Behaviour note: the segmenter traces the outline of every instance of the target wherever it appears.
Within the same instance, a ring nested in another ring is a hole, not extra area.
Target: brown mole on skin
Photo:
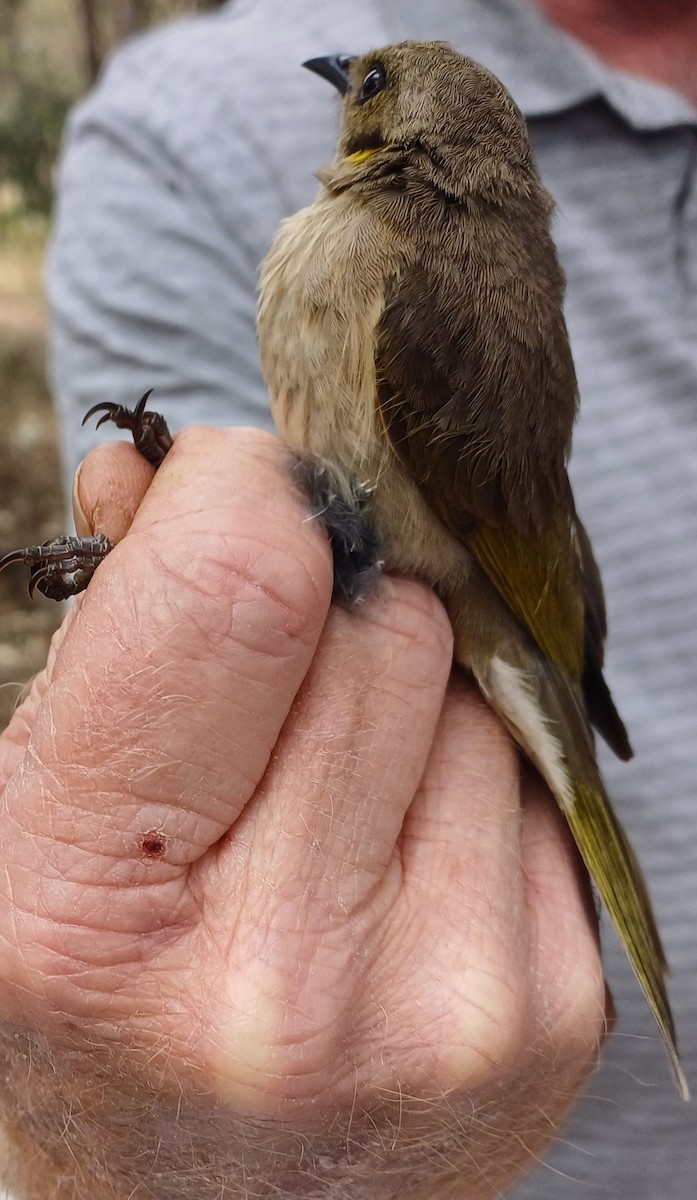
[[[165,853],[167,845],[167,838],[157,830],[153,829],[148,831],[142,835],[140,842],[141,851],[144,857],[148,859],[157,859],[162,858]]]

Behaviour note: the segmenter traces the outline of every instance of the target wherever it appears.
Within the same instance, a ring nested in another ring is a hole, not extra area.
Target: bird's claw
[[[91,537],[61,536],[40,545],[29,546],[9,553],[0,559],[0,572],[12,563],[20,562],[30,567],[28,590],[31,597],[36,589],[49,598],[58,601],[77,595],[86,588],[99,564],[112,549],[112,544],[104,534],[99,533]]]
[[[102,413],[96,427],[98,428],[107,422],[111,422],[121,429],[125,429],[131,432],[135,447],[152,466],[159,467],[173,443],[166,421],[159,413],[146,411],[146,406],[153,389],[150,389],[143,395],[134,409],[129,409],[122,405],[108,401],[99,402],[90,408],[83,419],[82,424],[86,423],[88,419],[98,413]]]
[[[10,552],[0,559],[0,571],[17,561],[30,567],[30,575],[28,589],[31,597],[37,589],[48,598],[59,601],[78,594],[87,587],[97,567],[112,548],[112,544],[104,534],[98,533],[91,537],[63,535],[39,545],[30,546]],[[131,432],[136,449],[156,468],[160,465],[173,443],[166,421],[159,413],[145,411],[152,389],[145,392],[133,410],[113,402],[100,402],[91,407],[83,419],[83,424],[95,414],[101,413],[97,428],[109,420],[120,428]]]

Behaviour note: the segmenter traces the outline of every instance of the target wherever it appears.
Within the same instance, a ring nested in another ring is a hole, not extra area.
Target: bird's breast
[[[291,447],[336,465],[344,477],[370,489],[370,519],[383,541],[387,565],[422,575],[433,583],[461,570],[464,552],[427,505],[415,483],[406,474],[389,446],[378,412],[375,364],[376,333],[384,306],[386,280],[398,275],[409,262],[409,246],[379,217],[348,193],[337,196],[321,193],[316,202],[283,222],[261,269],[258,327],[262,369],[270,391],[273,415],[278,430]]]
[[[381,454],[382,444],[376,422],[374,351],[375,330],[382,311],[385,279],[395,267],[395,259],[361,208],[343,197],[319,197],[316,203],[283,222],[262,268],[258,326],[262,367],[271,392],[273,415],[280,432],[295,447],[323,457],[341,454],[344,466],[358,471],[375,468],[373,457]]]

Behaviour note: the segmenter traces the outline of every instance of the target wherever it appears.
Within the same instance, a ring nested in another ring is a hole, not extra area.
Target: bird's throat
[[[374,157],[378,153],[378,148],[365,148],[353,152],[346,157],[346,161],[354,165],[358,166],[362,165]]]

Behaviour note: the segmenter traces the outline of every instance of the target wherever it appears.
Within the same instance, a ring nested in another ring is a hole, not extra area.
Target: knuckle
[[[525,981],[515,969],[508,970],[501,964],[480,962],[467,971],[455,1002],[451,1031],[444,1044],[445,1058],[442,1068],[448,1079],[448,1085],[457,1089],[465,1085],[468,1089],[497,1083],[503,1077],[518,1070],[528,1050],[530,1029],[529,995]]]

